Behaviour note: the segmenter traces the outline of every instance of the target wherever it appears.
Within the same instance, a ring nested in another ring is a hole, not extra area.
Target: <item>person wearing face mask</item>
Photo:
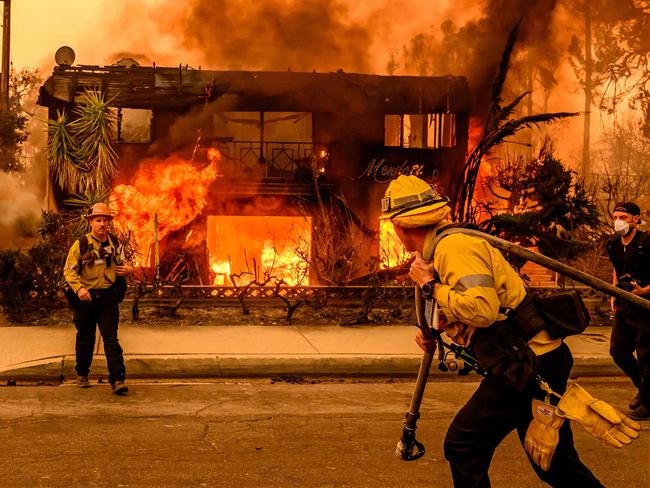
[[[636,420],[650,420],[650,315],[641,308],[612,297],[611,305],[614,313],[614,320],[610,344],[610,354],[617,365],[631,380],[637,389],[637,394],[630,402],[628,416]],[[632,202],[621,202],[616,204],[612,215],[616,235],[607,243],[607,253],[614,268],[613,277],[613,285],[650,300],[650,234],[637,229],[640,223],[640,207]]]

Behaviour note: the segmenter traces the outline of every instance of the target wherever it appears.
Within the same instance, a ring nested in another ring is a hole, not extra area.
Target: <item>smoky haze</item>
[[[427,2],[418,0],[411,2],[391,1],[365,2],[359,5],[347,0],[314,0],[307,2],[291,0],[262,0],[258,2],[243,0],[194,0],[184,3],[181,9],[176,1],[165,0],[147,14],[161,32],[176,37],[176,43],[184,49],[189,62],[217,69],[319,71],[326,72],[341,69],[347,72],[422,75],[461,75],[467,77],[474,97],[475,115],[482,117],[485,113],[491,87],[509,33],[517,21],[522,21],[509,84],[514,94],[530,89],[531,75],[548,91],[556,86],[561,59],[565,58],[569,41],[567,31],[575,30],[575,15],[558,20],[559,0],[488,0],[481,2]]]
[[[306,2],[287,0],[266,0],[255,2],[240,0],[192,0],[179,9],[177,2],[165,1],[149,15],[165,33],[175,32],[178,43],[186,47],[189,57],[211,68],[257,70],[334,71],[339,68],[349,72],[383,73],[419,75],[462,75],[467,77],[471,88],[475,116],[482,118],[486,112],[492,85],[508,35],[518,20],[521,25],[505,96],[509,98],[531,88],[532,76],[548,91],[556,85],[556,70],[569,42],[564,36],[558,35],[557,14],[558,0],[493,0],[477,3],[462,2],[411,2],[374,2],[355,7],[352,2],[339,0],[317,0]],[[195,139],[200,123],[195,112],[178,123],[169,136],[173,140]],[[416,11],[429,22],[424,24],[414,19]],[[387,62],[392,48],[393,65],[390,69]]]
[[[41,198],[35,184],[24,181],[20,175],[8,174],[0,171],[0,187],[2,191],[0,198],[0,249],[15,247],[24,247],[30,244],[36,233],[36,228],[41,212]]]
[[[174,30],[179,25],[183,46],[201,52],[206,61],[221,68],[238,67],[249,70],[266,70],[327,71],[342,68],[353,71],[366,72],[370,71],[369,48],[374,34],[366,26],[350,20],[348,7],[342,2],[335,0],[313,0],[306,2],[279,0],[252,2],[245,0],[195,0],[178,13],[179,17],[166,18],[165,28]],[[163,9],[174,8],[166,4]]]
[[[453,19],[444,21],[430,31],[416,34],[411,38],[395,61],[397,69],[403,69],[412,74],[426,75],[452,73],[466,76],[472,90],[476,115],[481,115],[485,112],[491,90],[491,85],[496,74],[509,33],[517,22],[521,21],[518,39],[509,77],[527,90],[527,77],[533,66],[543,75],[542,81],[550,86],[555,83],[553,72],[562,54],[553,30],[553,21],[558,1],[554,0],[492,0],[485,3],[476,19],[458,25]]]

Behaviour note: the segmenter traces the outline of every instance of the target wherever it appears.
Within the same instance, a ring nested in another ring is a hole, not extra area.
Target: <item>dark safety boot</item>
[[[650,420],[650,406],[644,404],[640,404],[636,409],[632,410],[627,415],[632,419],[640,421]]]
[[[118,395],[122,395],[128,392],[128,387],[121,381],[115,381],[115,382],[111,384],[112,393]]]
[[[630,410],[635,410],[641,405],[640,394],[641,393],[637,392],[636,396],[630,400],[629,405],[628,405]]]

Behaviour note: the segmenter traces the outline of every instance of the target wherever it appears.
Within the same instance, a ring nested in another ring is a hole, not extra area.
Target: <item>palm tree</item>
[[[578,114],[563,112],[530,115],[515,119],[511,118],[516,108],[523,98],[529,95],[529,92],[522,93],[507,105],[503,106],[502,93],[510,63],[510,59],[517,37],[519,26],[519,21],[511,31],[500,63],[499,70],[492,87],[490,107],[484,126],[482,137],[466,159],[460,183],[457,188],[454,213],[457,220],[469,222],[474,220],[475,206],[473,199],[474,191],[483,158],[497,145],[524,128],[552,122],[562,118],[571,117]]]
[[[69,191],[77,191],[82,185],[82,176],[87,172],[76,164],[78,150],[76,141],[70,132],[67,121],[67,114],[63,111],[57,111],[57,116],[56,120],[48,119],[48,155],[49,169],[54,178],[55,182],[61,189]]]
[[[112,100],[105,100],[103,93],[96,91],[86,91],[81,97],[80,103],[73,110],[74,120],[68,122],[68,115],[63,111],[57,112],[57,119],[48,121],[49,144],[48,149],[49,168],[60,188],[69,193],[84,193],[91,192],[102,193],[109,189],[118,169],[118,157],[111,139],[111,134],[117,118],[109,106]]]

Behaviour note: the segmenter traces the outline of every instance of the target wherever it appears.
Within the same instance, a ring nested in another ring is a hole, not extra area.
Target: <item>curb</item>
[[[182,379],[205,378],[267,377],[283,375],[328,376],[373,376],[416,377],[422,359],[421,355],[302,355],[228,355],[185,354],[181,355],[124,355],[128,378],[145,379],[176,378]],[[66,378],[75,378],[74,355],[65,355],[57,357],[36,360],[16,365],[12,365],[0,370],[0,380],[61,381]],[[622,376],[622,372],[608,359],[588,357],[575,357],[571,378],[590,376]],[[95,355],[91,376],[106,376],[106,363],[104,355]],[[439,370],[434,361],[429,377],[452,379],[455,373],[445,373]]]

